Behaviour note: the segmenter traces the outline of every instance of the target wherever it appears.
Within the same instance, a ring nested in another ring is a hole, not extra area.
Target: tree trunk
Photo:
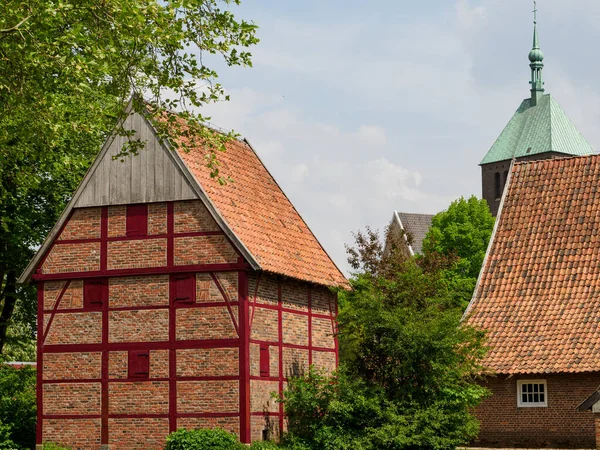
[[[16,288],[16,282],[17,280],[15,272],[9,271],[6,277],[6,283],[4,291],[4,305],[0,314],[0,354],[2,354],[6,340],[6,337],[9,324],[14,311],[15,305],[17,299]]]

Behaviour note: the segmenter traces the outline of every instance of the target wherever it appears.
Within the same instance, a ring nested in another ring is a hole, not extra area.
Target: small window
[[[101,309],[108,300],[108,283],[107,279],[86,279],[84,282],[84,309]]]
[[[128,356],[128,378],[140,378],[145,379],[149,378],[149,351],[145,350],[139,351],[129,351]]]
[[[127,205],[126,218],[126,237],[147,236],[148,222],[148,208],[146,204],[140,205]]]
[[[497,199],[501,197],[501,177],[499,172],[496,172],[494,178],[495,198]]]
[[[260,377],[270,377],[270,368],[269,351],[269,347],[265,345],[260,347]]]
[[[517,383],[518,407],[547,407],[547,389],[546,380],[519,380]]]
[[[508,177],[508,171],[504,171],[503,176],[503,190],[506,185]]]
[[[196,283],[195,274],[183,274],[179,275],[171,275],[171,289],[172,303],[176,305],[191,304],[195,303],[196,299]]]

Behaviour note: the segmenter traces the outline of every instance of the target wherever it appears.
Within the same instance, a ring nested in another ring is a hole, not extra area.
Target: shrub
[[[1,448],[35,448],[36,402],[36,370],[31,367],[16,369],[0,362],[0,423],[8,428],[8,439],[14,443],[12,447],[0,447]],[[0,436],[5,436],[7,432],[5,428],[0,432]]]
[[[11,450],[19,447],[11,440],[11,430],[10,426],[4,424],[0,421],[0,449],[5,450]]]
[[[45,450],[71,450],[70,448],[66,447],[50,442],[48,443],[44,443],[43,448]]]
[[[164,450],[244,450],[248,448],[244,445],[240,444],[236,436],[220,428],[213,429],[202,429],[188,430],[182,429],[170,434],[167,438],[167,444]]]
[[[250,450],[277,450],[282,448],[274,442],[270,441],[258,441],[251,444],[253,445],[249,446]]]

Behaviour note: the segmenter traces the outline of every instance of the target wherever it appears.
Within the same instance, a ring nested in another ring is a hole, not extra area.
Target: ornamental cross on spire
[[[534,24],[537,24],[537,1],[535,0],[533,1],[534,5],[534,11],[533,9],[534,17]]]

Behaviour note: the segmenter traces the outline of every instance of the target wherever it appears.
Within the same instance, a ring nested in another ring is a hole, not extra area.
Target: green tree
[[[212,175],[222,182],[226,178],[219,171],[217,155],[231,135],[216,133],[201,125],[208,119],[197,112],[204,104],[228,98],[217,81],[217,73],[210,66],[220,59],[231,65],[251,65],[251,54],[246,50],[257,42],[255,25],[235,18],[229,5],[239,4],[239,0],[27,0],[8,0],[0,3],[0,165],[0,354],[5,344],[8,326],[19,299],[21,315],[33,337],[35,329],[35,290],[16,283],[17,277],[54,223],[103,142],[122,116],[125,102],[135,93],[134,109],[152,119],[161,136],[182,136],[183,146],[203,143],[207,149],[206,164]],[[116,131],[131,138],[123,151],[124,155],[137,152],[143,145],[124,130]],[[164,115],[167,110],[181,111],[177,121],[173,115]]]
[[[464,307],[471,297],[481,268],[494,226],[494,219],[485,200],[472,196],[468,199],[461,198],[451,203],[448,209],[435,215],[432,220],[432,225],[423,242],[423,252],[426,258],[432,259],[441,256],[454,259],[454,263],[444,271],[444,277],[454,290],[456,299]]]
[[[312,371],[306,376],[291,381],[282,401],[289,418],[289,435],[285,437],[288,444],[301,445],[309,449],[449,449],[468,442],[477,434],[479,426],[471,411],[488,392],[477,383],[483,370],[480,362],[486,352],[483,333],[468,326],[459,326],[463,308],[455,302],[455,294],[442,274],[454,264],[454,259],[432,253],[419,260],[409,257],[400,245],[391,245],[385,253],[376,233],[369,231],[356,234],[357,246],[350,250],[350,262],[357,271],[351,280],[352,290],[339,292],[343,301],[339,316],[339,335],[341,366],[339,373],[331,377]]]

